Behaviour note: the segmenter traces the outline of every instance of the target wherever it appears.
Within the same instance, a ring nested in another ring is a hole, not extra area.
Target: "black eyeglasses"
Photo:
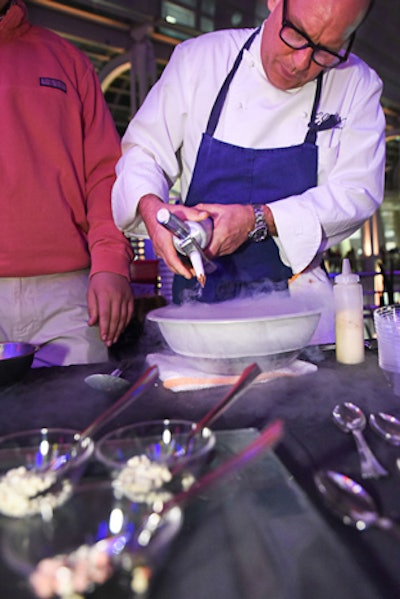
[[[313,51],[311,57],[315,63],[324,68],[332,68],[346,61],[351,50],[355,37],[355,32],[350,36],[347,48],[340,50],[338,54],[320,45],[313,43],[306,33],[296,27],[286,18],[287,6],[287,0],[283,0],[283,7],[282,26],[279,34],[280,38],[286,45],[295,50],[299,50],[311,47]]]

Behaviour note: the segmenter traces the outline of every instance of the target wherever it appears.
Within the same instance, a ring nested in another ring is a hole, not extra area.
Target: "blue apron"
[[[309,127],[304,142],[297,146],[267,149],[253,149],[228,144],[213,137],[231,82],[239,66],[245,49],[249,48],[259,30],[258,28],[244,44],[220,90],[211,112],[206,130],[202,137],[185,205],[193,206],[199,203],[237,204],[268,203],[293,195],[297,195],[317,185],[318,151],[316,144],[317,125],[315,119],[322,87],[322,73],[317,80],[317,85]],[[280,260],[278,248],[271,237],[259,242],[246,241],[233,254],[212,259],[217,265],[216,271],[207,275],[206,286],[201,290],[196,278],[188,280],[176,274],[173,284],[173,302],[178,303],[193,299],[209,303],[227,300],[238,296],[286,289],[293,271]]]

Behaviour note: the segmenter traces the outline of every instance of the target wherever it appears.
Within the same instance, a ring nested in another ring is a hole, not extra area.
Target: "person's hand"
[[[90,278],[87,296],[88,310],[89,316],[88,325],[92,326],[98,323],[100,331],[100,337],[107,347],[115,343],[132,318],[134,306],[133,294],[129,283],[127,279],[121,275],[109,272],[100,272],[95,274]]]
[[[139,211],[143,219],[152,242],[152,246],[156,256],[162,259],[171,271],[176,274],[180,274],[187,279],[189,279],[196,275],[190,265],[185,264],[179,256],[173,244],[173,235],[162,225],[157,222],[156,214],[160,208],[165,207],[172,213],[176,214],[181,220],[201,221],[209,216],[207,209],[200,210],[196,207],[188,207],[181,205],[165,205],[157,196],[151,195],[142,197],[139,204]]]
[[[207,210],[214,222],[214,230],[212,240],[205,253],[210,257],[227,255],[231,254],[247,240],[249,232],[253,230],[255,223],[254,211],[250,204],[245,205],[235,204],[224,205],[220,204],[204,204],[200,203],[195,207],[200,211]],[[277,235],[273,214],[268,206],[264,204],[263,208],[268,230],[271,235]]]
[[[207,209],[214,222],[214,230],[211,242],[207,249],[208,257],[230,255],[248,239],[248,233],[254,228],[254,213],[252,207],[249,205],[231,204],[227,205],[217,204],[199,204],[195,207],[199,210]]]

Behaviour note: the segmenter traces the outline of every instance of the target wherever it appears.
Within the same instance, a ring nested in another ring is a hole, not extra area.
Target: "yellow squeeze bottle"
[[[342,264],[342,273],[335,276],[334,289],[333,287],[335,307],[336,358],[338,362],[345,364],[358,364],[363,362],[365,358],[364,337],[363,304],[363,289],[357,274],[352,273],[349,260],[345,257]]]

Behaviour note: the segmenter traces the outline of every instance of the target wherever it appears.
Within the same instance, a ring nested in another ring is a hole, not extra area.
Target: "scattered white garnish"
[[[72,487],[70,481],[64,480],[61,489],[57,494],[47,493],[39,496],[35,496],[51,487],[56,480],[56,475],[52,472],[43,474],[28,470],[22,466],[21,467],[10,469],[0,479],[0,511],[7,516],[16,517],[20,517],[27,516],[39,513],[47,513],[55,507],[62,504],[71,495]]]
[[[133,456],[128,460],[126,465],[119,473],[112,483],[115,490],[127,496],[133,501],[152,503],[156,498],[160,500],[160,493],[159,489],[166,483],[170,482],[172,478],[172,474],[167,466],[150,460],[146,455]],[[169,498],[171,494],[166,492],[164,498]]]

